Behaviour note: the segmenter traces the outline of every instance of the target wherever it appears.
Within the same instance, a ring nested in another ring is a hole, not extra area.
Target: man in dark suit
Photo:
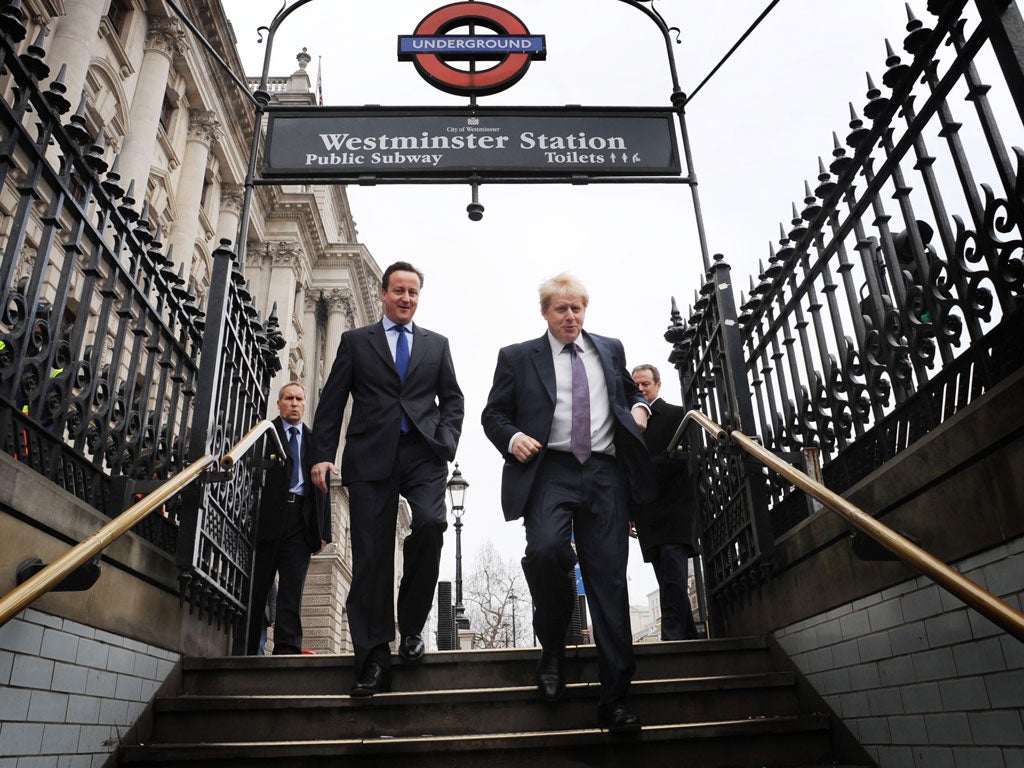
[[[632,517],[645,562],[651,563],[658,581],[662,617],[661,640],[696,639],[698,635],[691,609],[688,588],[688,560],[698,553],[697,518],[697,502],[694,486],[688,471],[685,452],[670,443],[686,412],[683,407],[666,403],[660,396],[661,382],[659,370],[649,363],[633,368],[633,379],[650,406],[651,413],[644,439],[655,467],[657,479],[657,496],[653,502],[632,507]]]
[[[534,628],[543,650],[537,673],[538,689],[545,700],[554,701],[563,693],[565,638],[575,599],[566,584],[577,560],[570,541],[573,534],[589,602],[598,652],[601,688],[597,716],[602,727],[617,731],[639,730],[640,718],[626,707],[625,699],[634,668],[626,576],[628,549],[628,502],[648,500],[653,486],[653,469],[641,436],[649,412],[626,367],[624,351],[619,340],[582,332],[589,296],[584,286],[571,275],[561,274],[540,285],[541,312],[549,328],[542,337],[501,349],[482,421],[486,435],[505,458],[501,495],[505,520],[523,518],[527,540],[523,568],[534,605]]]
[[[390,643],[395,637],[394,594],[394,550],[399,494],[405,497],[411,511],[411,531],[403,545],[404,564],[397,605],[400,638],[399,655],[406,664],[420,662],[424,652],[422,632],[433,599],[444,532],[447,527],[445,497],[448,462],[454,459],[464,416],[464,398],[456,379],[447,338],[412,323],[424,276],[410,264],[398,261],[384,271],[381,293],[384,315],[380,322],[343,333],[331,372],[321,394],[314,422],[312,481],[320,488],[327,488],[327,473],[340,471],[334,464],[345,407],[351,396],[352,405],[341,465],[342,481],[349,491],[353,561],[353,576],[346,606],[355,654],[355,682],[350,693],[355,697],[390,691]]]
[[[304,388],[299,382],[290,382],[281,388],[277,403],[279,414],[273,422],[287,454],[283,465],[274,465],[267,469],[262,493],[255,548],[246,653],[257,653],[269,591],[276,572],[279,581],[274,634],[274,655],[299,654],[302,648],[301,600],[311,555],[322,550],[332,539],[329,496],[314,488],[310,478],[311,461],[310,442],[313,434],[302,422],[306,407]]]

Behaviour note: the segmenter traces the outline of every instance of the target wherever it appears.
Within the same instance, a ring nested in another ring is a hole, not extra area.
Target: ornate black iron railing
[[[931,29],[909,11],[902,55],[888,46],[880,88],[869,73],[866,103],[859,113],[851,104],[849,130],[843,142],[835,134],[829,162],[820,159],[816,184],[805,183],[803,206],[792,205],[792,220],[769,247],[769,258],[735,306],[730,267],[718,256],[685,322],[676,310],[665,338],[674,345],[671,359],[680,372],[685,402],[733,428],[755,433],[770,451],[793,458],[810,446],[819,450],[828,487],[840,493],[974,400],[1023,362],[1019,332],[1024,322],[1024,149],[1008,148],[1003,136],[1024,137],[1024,51],[1019,48],[1024,28],[1016,3],[931,1],[927,6],[936,18]],[[774,540],[809,515],[807,501],[788,484],[707,445],[700,474],[705,484],[704,551],[709,590],[721,603],[770,576]],[[977,61],[994,53],[1003,74],[994,85],[981,81]],[[953,95],[962,95],[969,107],[958,105]]]
[[[51,80],[41,34],[19,54],[26,32],[19,3],[9,3],[0,14],[0,191],[0,444],[0,448],[101,511],[115,515],[129,504],[134,494],[179,472],[188,462],[205,453],[220,454],[266,413],[270,378],[281,368],[275,353],[283,344],[274,317],[264,329],[229,250],[219,248],[205,313],[198,304],[195,291],[160,242],[160,228],[151,225],[148,205],[138,208],[134,188],[122,188],[116,158],[108,164],[102,129],[94,136],[88,131],[84,98],[73,115],[65,93],[63,69]],[[208,485],[194,498],[177,499],[136,527],[135,531],[177,557],[188,587],[182,595],[212,616],[244,613],[252,536],[251,505],[258,496],[255,467],[240,467],[222,485]],[[210,554],[209,539],[228,559]]]

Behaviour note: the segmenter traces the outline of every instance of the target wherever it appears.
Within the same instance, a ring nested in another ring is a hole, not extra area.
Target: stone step
[[[832,766],[829,716],[815,714],[710,722],[647,726],[640,733],[620,736],[591,728],[559,731],[508,733],[448,737],[323,739],[299,741],[187,744],[152,744],[121,748],[119,766],[248,768],[261,765],[320,766],[411,768],[577,768],[581,766],[684,765],[688,768],[739,768]]]
[[[342,695],[348,693],[353,680],[352,655],[302,655],[304,656],[187,658],[183,660],[183,689],[186,694],[273,695]],[[404,666],[394,656],[393,685],[394,691],[411,691],[532,686],[540,650],[532,648],[427,653],[419,666]],[[770,668],[769,653],[765,639],[756,637],[690,641],[645,643],[634,646],[637,666],[635,680],[709,676],[764,672]],[[595,682],[598,678],[596,648],[592,646],[570,646],[567,650],[566,676],[569,683]]]
[[[186,743],[221,741],[313,741],[318,739],[407,738],[426,736],[483,735],[488,733],[562,731],[597,727],[598,684],[570,684],[562,698],[555,705],[541,700],[533,686],[382,694],[366,699],[332,695],[266,696],[215,696],[193,695],[156,701],[153,742]],[[763,674],[634,682],[630,692],[629,706],[641,715],[645,724],[662,725],[798,714],[799,708],[794,676],[785,672]]]

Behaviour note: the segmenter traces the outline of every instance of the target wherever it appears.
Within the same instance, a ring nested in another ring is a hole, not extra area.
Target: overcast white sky
[[[679,389],[665,359],[671,350],[661,337],[668,323],[671,297],[676,296],[684,313],[701,281],[702,266],[689,187],[663,184],[576,187],[551,185],[483,186],[484,220],[474,223],[466,218],[470,189],[462,186],[383,186],[348,190],[360,238],[382,267],[400,258],[412,261],[427,275],[416,321],[449,337],[468,411],[457,461],[470,484],[463,536],[464,567],[469,567],[475,550],[488,538],[507,556],[519,558],[524,545],[520,526],[504,523],[499,507],[500,457],[483,435],[479,422],[499,346],[539,336],[545,327],[538,310],[536,287],[542,279],[566,269],[580,276],[592,293],[585,328],[623,339],[630,365],[651,361],[663,369],[665,399],[679,403]],[[865,71],[882,81],[886,35],[900,51],[906,18],[903,2],[886,0],[783,0],[688,108],[687,118],[710,251],[724,253],[741,289],[790,214],[790,203],[803,198],[803,181],[817,176],[817,155],[830,156],[833,130],[846,135],[850,100],[860,109],[865,101]],[[658,29],[639,11],[618,0],[504,0],[498,4],[517,14],[533,34],[545,34],[549,53],[510,91],[479,100],[482,105],[668,106],[671,90],[665,49]],[[396,36],[411,33],[422,18],[444,3],[437,0],[314,0],[284,22],[274,43],[270,75],[290,75],[303,46],[313,58],[309,71],[314,84],[320,59],[325,105],[459,105],[467,101],[435,90],[396,57]],[[769,0],[659,0],[654,4],[681,33],[681,44],[674,46],[683,91],[690,92],[766,6]],[[255,29],[271,22],[281,0],[223,0],[249,74],[259,75],[265,53]],[[642,604],[657,582],[631,542],[630,601]],[[454,577],[454,530],[450,528],[440,578]],[[919,19],[930,20],[924,0],[910,2]]]

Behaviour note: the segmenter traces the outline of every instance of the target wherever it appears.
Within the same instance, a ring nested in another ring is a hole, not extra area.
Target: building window
[[[170,128],[176,108],[165,93],[162,105],[159,121],[161,127],[166,135],[170,135]]]
[[[124,40],[127,30],[130,17],[133,10],[132,4],[130,0],[111,0],[107,15],[108,20],[120,39]]]

